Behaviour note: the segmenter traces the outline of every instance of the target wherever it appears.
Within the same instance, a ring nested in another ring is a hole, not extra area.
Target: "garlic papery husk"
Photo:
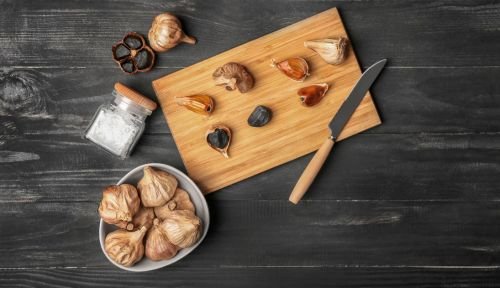
[[[138,211],[140,207],[140,201],[137,190],[134,186],[127,184],[123,184],[121,185],[114,185],[106,187],[103,192],[103,196],[98,209],[99,214],[103,221],[110,224],[119,224],[121,221],[128,222],[132,221],[133,217]]]
[[[184,42],[190,44],[195,44],[197,40],[193,37],[186,35],[182,29],[182,26],[178,18],[174,15],[170,13],[166,12],[158,15],[155,17],[151,27],[148,34],[149,41],[151,48],[157,52],[164,52],[178,45],[179,43]]]
[[[170,213],[170,216],[160,223],[160,227],[164,230],[168,238],[173,244],[182,248],[186,248],[191,246],[195,244],[199,239],[201,235],[202,231],[202,223],[201,219],[196,216],[192,211],[186,210],[175,210]]]
[[[144,207],[142,204],[139,210],[134,216],[131,222],[127,222],[123,221],[115,225],[117,226],[124,229],[131,231],[135,229],[137,229],[143,226],[144,226],[148,229],[151,228],[152,224],[153,224],[153,220],[155,217],[154,213],[153,208]]]
[[[143,239],[146,233],[147,228],[143,226],[138,230],[132,232],[120,229],[112,232],[107,235],[105,241],[105,250],[107,254],[111,259],[117,263],[127,267],[133,266],[136,263],[141,260],[144,254],[144,250]]]
[[[153,226],[148,232],[146,237],[145,252],[146,257],[153,261],[157,261],[170,259],[174,257],[177,253],[180,248],[171,243],[166,234],[159,226],[160,221],[157,217],[153,221]]]
[[[212,97],[202,94],[194,95],[182,97],[176,97],[175,100],[178,105],[182,106],[191,111],[202,115],[209,116],[213,112],[215,104]]]
[[[298,57],[294,57],[296,58],[291,58],[278,62],[273,58],[271,66],[276,68],[285,75],[291,79],[297,81],[301,82],[305,80],[305,79],[309,74],[309,68],[308,64],[305,59]]]
[[[307,41],[304,42],[304,46],[311,49],[320,55],[327,63],[335,65],[341,64],[345,59],[346,53],[346,49],[348,41],[345,37],[340,37],[337,39],[323,39]]]
[[[161,206],[168,202],[173,196],[177,187],[178,183],[175,177],[168,173],[164,171],[154,169],[147,165],[144,169],[144,174],[143,178],[139,181],[137,187],[139,191],[140,196],[142,203],[146,207],[156,207]]]
[[[177,188],[175,193],[172,199],[168,201],[165,205],[154,208],[154,213],[159,219],[164,220],[169,217],[169,216],[173,210],[188,210],[195,213],[195,208],[190,198],[188,193],[184,190],[180,188]]]

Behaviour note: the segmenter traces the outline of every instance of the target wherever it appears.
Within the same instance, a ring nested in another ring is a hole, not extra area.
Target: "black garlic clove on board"
[[[253,110],[248,119],[248,125],[252,126],[253,127],[261,127],[265,125],[271,120],[272,116],[272,111],[267,107],[260,105]]]
[[[231,130],[227,127],[223,125],[220,124],[212,126],[207,132],[206,135],[206,140],[208,145],[213,149],[217,151],[222,154],[225,158],[229,158],[228,149],[230,145],[231,139]]]

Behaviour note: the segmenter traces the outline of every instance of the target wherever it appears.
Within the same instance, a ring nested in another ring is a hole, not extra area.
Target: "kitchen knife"
[[[353,88],[336,114],[331,121],[329,125],[331,132],[331,136],[328,137],[316,153],[302,174],[294,188],[288,200],[296,205],[299,202],[314,180],[334,145],[343,128],[359,105],[362,100],[386,64],[387,60],[383,59],[370,66],[362,75]]]

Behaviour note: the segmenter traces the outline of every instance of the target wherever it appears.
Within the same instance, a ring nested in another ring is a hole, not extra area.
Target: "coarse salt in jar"
[[[114,87],[113,95],[115,98],[109,103],[100,106],[94,116],[90,124],[85,132],[84,137],[114,155],[124,159],[128,157],[144,131],[146,118],[157,108],[157,104],[153,101],[134,90],[121,83],[117,82]]]

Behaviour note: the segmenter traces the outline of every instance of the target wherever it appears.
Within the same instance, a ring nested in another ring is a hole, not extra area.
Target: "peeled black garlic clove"
[[[220,67],[215,70],[212,76],[214,80],[216,85],[220,86],[224,86],[228,91],[232,91],[237,88],[241,93],[245,93],[249,91],[254,85],[254,80],[253,76],[249,73],[245,66],[233,62],[229,62]]]
[[[145,253],[146,257],[153,261],[157,261],[170,259],[174,257],[177,253],[180,248],[173,244],[168,238],[166,234],[160,226],[160,221],[157,217],[153,221],[153,227],[149,231],[146,236],[145,249]]]
[[[206,136],[206,140],[209,146],[220,153],[226,158],[229,158],[228,151],[230,145],[231,139],[231,130],[227,127],[223,125],[216,125],[207,131]]]
[[[103,221],[109,224],[119,224],[122,222],[130,222],[138,211],[140,207],[140,201],[137,190],[134,186],[127,184],[120,185],[115,185],[109,186],[104,189],[102,198],[98,210],[99,214]]]
[[[160,228],[164,231],[171,243],[179,247],[184,248],[189,247],[193,245],[198,241],[201,236],[202,230],[202,223],[200,218],[195,215],[192,211],[184,210],[174,210],[169,217],[160,223]]]
[[[328,84],[324,83],[320,83],[322,84],[315,84],[310,86],[304,87],[298,90],[298,94],[303,105],[306,106],[310,107],[315,105],[319,103],[325,95],[328,90]]]
[[[164,220],[169,216],[172,211],[177,210],[187,210],[195,212],[195,208],[190,198],[188,193],[184,190],[180,188],[177,188],[175,193],[172,199],[168,201],[165,205],[154,208],[154,213],[159,219]]]
[[[341,64],[345,59],[346,53],[346,49],[348,41],[345,37],[340,37],[337,39],[323,39],[307,41],[304,42],[304,46],[311,49],[320,55],[327,63],[335,65]]]
[[[305,59],[298,57],[294,58],[290,58],[286,60],[278,62],[276,62],[273,58],[271,66],[276,68],[282,72],[286,76],[293,80],[301,82],[305,80],[305,79],[309,74],[309,67]]]
[[[214,103],[213,98],[207,95],[199,94],[201,95],[194,95],[182,97],[176,97],[175,99],[177,104],[184,107],[189,110],[199,114],[209,116],[213,112],[215,104]]]
[[[250,115],[247,121],[249,126],[256,127],[261,127],[265,125],[271,120],[272,116],[272,111],[267,107],[260,105],[258,105]]]
[[[138,182],[137,188],[139,192],[142,203],[146,207],[156,207],[161,206],[168,202],[173,196],[177,187],[178,183],[176,178],[170,174],[164,171],[154,169],[147,165],[144,169],[144,175],[142,179]]]
[[[117,263],[127,267],[133,266],[136,263],[141,260],[144,254],[144,250],[143,239],[148,229],[144,226],[137,230],[132,232],[120,229],[112,232],[107,235],[105,239],[104,247],[107,254],[111,259]]]
[[[159,15],[155,17],[151,27],[148,34],[149,41],[152,48],[157,52],[164,52],[176,46],[182,42],[190,44],[195,44],[197,40],[193,37],[186,35],[182,29],[182,26],[178,18],[174,15],[170,13],[166,12]]]

